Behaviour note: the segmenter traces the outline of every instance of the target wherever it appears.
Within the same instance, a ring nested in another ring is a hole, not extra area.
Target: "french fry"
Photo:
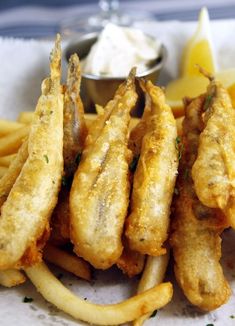
[[[80,258],[74,255],[67,253],[67,252],[57,248],[57,247],[47,244],[43,252],[43,257],[48,261],[56,265],[73,274],[86,280],[90,280],[91,279],[91,275],[90,271],[89,264]]]
[[[28,156],[28,143],[26,140],[21,147],[15,158],[8,169],[5,174],[0,181],[0,208],[2,205],[6,200],[9,194],[9,193],[15,182],[20,173],[23,166]]]
[[[154,256],[148,256],[146,263],[140,282],[138,286],[137,293],[140,293],[145,291],[157,285],[161,284],[164,278],[169,259],[169,253],[168,251],[165,255],[153,257]],[[150,317],[152,312],[149,313],[144,315],[137,319],[133,322],[133,326],[141,326],[144,322],[144,321]]]
[[[172,283],[163,283],[145,292],[132,297],[117,304],[103,305],[94,304],[76,296],[69,290],[54,276],[43,262],[25,269],[27,275],[31,281],[46,300],[53,304],[58,308],[75,318],[92,324],[101,325],[116,325],[131,321],[138,318],[142,315],[163,307],[171,300],[173,293]]]
[[[9,155],[0,157],[0,166],[2,166],[9,167],[9,166],[14,159],[15,159],[16,155],[17,154],[11,154]]]
[[[0,166],[0,178],[2,178],[5,174],[7,172],[8,168],[4,166]]]
[[[28,135],[30,128],[29,126],[25,126],[1,138],[0,139],[0,156],[3,156],[11,154],[16,153],[21,145]]]
[[[25,124],[14,121],[7,120],[1,119],[0,120],[0,137],[3,136],[4,136],[17,130],[23,127],[25,126],[23,125]]]
[[[28,111],[24,111],[20,113],[17,119],[18,122],[20,123],[27,124],[31,124],[31,123],[33,119],[34,112]]]
[[[12,269],[8,269],[10,270],[0,271],[0,285],[7,287],[11,287],[24,283],[26,279],[25,277],[20,271]]]

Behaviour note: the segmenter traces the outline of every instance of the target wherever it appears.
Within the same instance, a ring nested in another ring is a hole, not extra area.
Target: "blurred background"
[[[9,37],[34,38],[50,38],[68,23],[76,21],[87,21],[87,15],[97,15],[100,10],[99,6],[103,6],[103,10],[107,10],[107,1],[89,0],[0,0],[0,36]],[[132,20],[157,20],[161,21],[166,20],[179,20],[183,21],[196,20],[198,15],[199,9],[203,6],[207,6],[209,10],[211,19],[235,18],[235,0],[176,0],[120,0],[119,10],[122,14],[130,16]],[[112,0],[112,4],[116,9],[118,0]]]

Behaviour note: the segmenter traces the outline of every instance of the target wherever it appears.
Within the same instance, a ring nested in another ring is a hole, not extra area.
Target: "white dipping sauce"
[[[151,64],[151,61],[155,60],[159,55],[161,44],[160,42],[147,36],[141,31],[133,28],[120,27],[110,23],[109,22],[99,36],[97,42],[92,47],[87,57],[82,62],[82,68],[84,73],[100,76],[119,77],[126,77],[133,66],[137,67],[137,75],[147,70]]]

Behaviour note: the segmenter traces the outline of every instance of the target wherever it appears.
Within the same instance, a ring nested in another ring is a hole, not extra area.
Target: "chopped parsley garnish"
[[[33,302],[33,298],[25,296],[22,301],[25,303],[29,303]]]
[[[81,160],[82,153],[78,153],[76,158],[75,161],[75,162],[78,166]]]
[[[178,136],[177,135],[175,142],[176,140],[176,145],[177,145],[181,142],[181,138]]]
[[[235,315],[230,315],[231,320],[232,319],[235,319]]]
[[[204,106],[204,110],[206,111],[209,107],[213,98],[213,95],[208,95],[206,98]]]
[[[179,195],[179,191],[178,188],[175,188],[174,190],[174,194],[177,195]]]
[[[49,159],[47,155],[43,155],[44,159],[45,159],[46,163],[49,163]]]
[[[66,187],[68,184],[68,179],[64,176],[62,176],[62,185]]]
[[[66,187],[66,188],[70,189],[70,186],[71,188],[73,178],[71,177],[62,176],[62,186]]]
[[[205,326],[214,326],[214,324],[208,324]]]
[[[138,156],[134,156],[132,162],[130,163],[129,170],[133,173],[134,173],[137,167],[138,162],[140,155],[136,155]]]
[[[180,160],[182,157],[183,152],[184,148],[184,146],[182,142],[181,143],[181,139],[178,135],[175,140],[175,147],[178,152],[178,159]]]
[[[151,318],[155,317],[157,314],[158,310],[157,310],[153,311],[153,312],[150,317]]]

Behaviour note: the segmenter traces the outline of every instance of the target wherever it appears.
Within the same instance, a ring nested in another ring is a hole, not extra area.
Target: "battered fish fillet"
[[[63,149],[65,177],[72,177],[77,168],[78,162],[78,157],[82,152],[87,134],[87,129],[84,116],[84,110],[82,101],[80,97],[81,75],[80,65],[79,60],[77,54],[73,54],[70,58],[68,68],[67,82],[66,89],[64,97],[64,144]]]
[[[211,81],[206,94],[206,98],[203,110],[204,112],[203,116],[204,128],[200,136],[198,151],[198,155],[192,169],[192,176],[194,183],[196,192],[198,197],[203,204],[213,208],[219,208],[223,210],[228,220],[228,224],[235,228],[235,113],[228,93],[215,78],[210,77]]]
[[[28,157],[28,141],[25,141],[20,148],[16,156],[10,165],[6,173],[0,180],[0,209],[6,200],[15,182],[18,177],[25,162]],[[23,274],[20,273],[20,271],[13,269],[7,269],[9,270],[0,271],[0,285],[8,287],[15,286],[24,282],[25,278]]]
[[[21,146],[15,158],[10,165],[6,173],[0,180],[0,208],[6,200],[10,192],[10,191],[19,175],[21,171],[24,164],[28,157],[28,141],[25,141]]]
[[[142,118],[135,127],[131,131],[128,144],[128,148],[132,151],[133,157],[132,161],[130,165],[130,181],[132,185],[133,179],[141,149],[142,140],[144,135],[146,131],[147,118],[151,113],[151,107],[149,103],[147,103],[144,110]],[[142,254],[136,251],[130,250],[128,242],[124,235],[123,240],[123,244],[124,248],[122,254],[117,262],[117,267],[122,270],[122,272],[130,277],[132,277],[141,273],[143,269],[145,260],[145,255]]]
[[[203,127],[203,122],[201,118],[205,97],[201,96],[187,103],[185,110],[185,117],[183,125],[183,136],[184,152],[180,164],[176,187],[176,194],[174,200],[174,215],[172,227],[172,234],[170,240],[172,246],[175,263],[174,269],[177,280],[189,301],[203,310],[208,311],[215,309],[227,301],[231,293],[230,288],[223,274],[222,268],[219,262],[221,257],[221,239],[219,235],[223,230],[226,224],[226,219],[222,211],[218,209],[214,209],[204,206],[198,199],[195,193],[193,182],[191,176],[191,169],[197,156],[197,152],[199,140],[199,136]]]
[[[28,157],[21,171],[19,176],[13,186],[6,201],[1,208],[0,227],[0,269],[4,269],[18,267],[18,268],[33,264],[41,259],[41,255],[40,250],[43,246],[48,236],[49,230],[49,219],[57,201],[63,169],[63,99],[60,82],[61,72],[60,73],[61,60],[60,37],[57,36],[56,44],[51,56],[51,77],[45,80],[42,85],[42,94],[39,99],[35,112],[28,141]]]
[[[95,121],[86,140],[85,147],[81,161],[75,175],[72,186],[70,196],[70,209],[71,215],[70,219],[71,235],[71,239],[74,245],[74,251],[92,264],[96,268],[104,269],[108,268],[114,264],[120,256],[123,248],[121,238],[129,201],[129,172],[130,152],[127,147],[128,127],[130,120],[130,112],[136,103],[137,97],[135,90],[135,83],[134,72],[131,72],[129,78],[118,89],[113,100],[106,105],[103,115],[99,115]]]
[[[64,120],[63,124],[64,130],[63,146],[64,168],[64,173],[61,191],[60,191],[58,203],[52,215],[52,229],[53,229],[50,240],[53,244],[63,244],[70,241],[69,220],[69,199],[70,187],[74,172],[75,174],[84,145],[85,139],[87,135],[87,129],[84,117],[84,111],[83,104],[80,97],[81,73],[79,59],[77,54],[73,54],[70,58],[68,67],[67,84],[65,87],[64,102]]]
[[[142,86],[146,93],[147,101],[145,110],[147,111],[141,124],[137,129],[145,131],[141,144],[140,156],[134,178],[132,195],[131,200],[131,212],[127,220],[126,229],[126,235],[130,248],[141,253],[156,256],[164,254],[166,250],[163,246],[168,234],[170,207],[177,174],[178,160],[178,152],[176,146],[177,129],[175,120],[170,107],[166,104],[163,90],[149,82],[142,82]],[[140,147],[137,141],[136,147]]]

